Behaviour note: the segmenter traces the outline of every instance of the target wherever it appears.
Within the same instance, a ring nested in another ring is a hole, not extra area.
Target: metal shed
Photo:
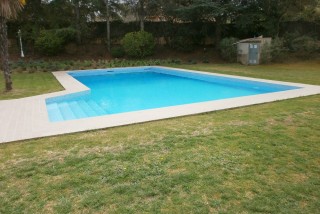
[[[271,38],[263,38],[263,36],[260,36],[260,37],[244,39],[236,43],[237,45],[237,61],[243,64],[248,65],[255,65],[260,63],[260,61],[261,57],[260,57],[264,44],[271,44]]]

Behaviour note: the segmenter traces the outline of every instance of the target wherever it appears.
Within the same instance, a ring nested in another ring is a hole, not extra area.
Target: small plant
[[[63,49],[63,43],[64,43],[63,39],[58,36],[52,31],[41,31],[40,34],[40,36],[36,39],[35,44],[35,48],[41,53],[45,55],[51,56],[56,55],[62,51]]]
[[[121,58],[125,56],[125,51],[122,46],[117,46],[119,47],[113,47],[110,52],[111,56],[115,58]]]
[[[261,63],[263,64],[267,64],[271,62],[281,62],[286,56],[287,58],[287,50],[284,46],[284,42],[283,39],[277,37],[272,40],[271,44],[267,43],[266,43],[262,46],[261,53]]]
[[[189,59],[188,62],[190,64],[197,64],[197,61],[192,59]]]
[[[310,58],[309,57],[316,52],[319,48],[317,41],[311,37],[307,36],[296,37],[292,42],[292,48],[295,53],[297,53],[298,56]]]
[[[76,32],[77,31],[71,28],[61,28],[63,29],[49,30],[44,30],[40,32],[40,36],[35,40],[35,48],[41,53],[49,56],[53,56],[58,54],[62,52],[64,49],[65,44],[66,44],[75,40]]]
[[[238,40],[237,38],[231,37],[230,38],[226,38],[222,39],[219,45],[219,52],[221,57],[225,60],[229,62],[236,62],[237,58],[237,47],[235,44]]]
[[[287,50],[284,45],[284,40],[278,37],[277,37],[273,39],[271,43],[271,60],[274,62],[281,61],[285,58],[287,57]]]
[[[144,58],[144,57],[152,55],[154,50],[155,45],[154,40],[152,34],[144,31],[138,31],[140,32],[135,32],[127,33],[124,37],[122,41],[123,46],[126,54],[131,57],[140,58]]]
[[[267,64],[271,62],[272,61],[271,50],[271,44],[267,43],[266,43],[264,44],[263,44],[261,48],[260,63],[263,64]]]
[[[192,40],[192,39],[182,36],[178,36],[171,39],[173,40],[170,41],[170,45],[173,49],[184,52],[192,52],[194,49],[194,44]]]
[[[77,31],[75,29],[68,27],[70,28],[63,28],[55,30],[54,32],[56,35],[57,36],[62,39],[64,44],[66,44],[70,42],[74,42],[76,38]]]

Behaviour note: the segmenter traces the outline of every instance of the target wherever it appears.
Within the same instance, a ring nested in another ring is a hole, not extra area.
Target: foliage
[[[125,35],[122,41],[123,46],[125,51],[128,56],[139,58],[144,58],[144,57],[152,55],[154,50],[155,45],[154,40],[152,34],[144,31],[141,31],[137,32],[132,32]]]
[[[263,44],[261,48],[260,61],[261,64],[267,64],[271,62],[272,61],[271,52],[271,44],[267,43],[266,43],[264,44]]]
[[[64,49],[64,45],[75,40],[76,34],[76,30],[75,30],[71,28],[61,28],[63,29],[49,30],[45,30],[41,31],[39,37],[36,39],[35,44],[35,48],[41,53],[49,56],[53,56],[58,54],[61,53]]]
[[[112,57],[117,58],[121,58],[125,56],[125,52],[122,46],[117,46],[119,47],[115,47],[111,48],[111,49],[110,53]]]
[[[281,61],[286,58],[288,53],[287,54],[287,49],[284,45],[284,40],[281,38],[277,37],[273,39],[271,43],[271,53],[272,61],[277,62],[277,61]]]
[[[181,61],[178,59],[174,59],[160,60],[156,59],[144,60],[135,60],[117,59],[112,60],[75,60],[77,61],[72,60],[56,61],[34,60],[27,60],[29,61],[20,60],[15,62],[11,62],[10,65],[11,70],[16,73],[23,73],[27,72],[28,73],[45,72],[63,70],[70,70],[89,69],[119,67],[145,66],[158,65],[168,65],[181,64]]]
[[[271,44],[267,43],[264,44],[262,48],[261,55],[261,62],[262,64],[266,64],[272,62],[280,62],[284,60],[287,56],[288,54],[287,50],[284,45],[284,40],[280,38],[277,37],[272,40]]]
[[[128,0],[124,1],[114,0],[108,0],[109,16],[106,13],[106,5],[104,0],[70,0],[66,1],[58,0],[50,1],[28,0],[18,22],[13,23],[15,29],[11,28],[10,38],[14,38],[19,27],[24,35],[24,39],[28,39],[28,44],[33,47],[34,41],[39,35],[41,29],[56,29],[70,27],[77,29],[77,42],[82,43],[89,42],[88,38],[99,39],[108,35],[105,22],[94,23],[93,20],[107,20],[107,16],[112,20],[110,36],[113,37],[122,38],[126,33],[139,30],[137,23],[131,22],[129,27],[124,29],[119,25],[114,23],[114,20],[121,21],[128,19],[132,22],[131,15],[135,15],[142,22],[158,19],[161,21],[154,25],[147,22],[145,24],[146,31],[151,32],[154,37],[164,37],[168,42],[170,39],[182,41],[180,37],[187,37],[183,40],[190,41],[196,45],[206,37],[214,38],[214,44],[218,44],[220,38],[232,36],[241,38],[245,38],[262,35],[267,36],[280,36],[288,31],[284,23],[292,21],[306,21],[311,25],[317,26],[319,22],[319,8],[316,4],[319,0],[285,0],[281,1],[275,0],[265,1],[261,0],[249,1],[217,0],[213,1],[205,0],[174,0],[170,1],[160,0]],[[174,27],[183,25],[188,25],[188,31],[182,34],[178,34]],[[208,23],[207,29],[199,29],[203,23]],[[304,27],[309,30],[317,33],[317,27],[308,28]],[[171,30],[168,25],[175,23]],[[97,29],[99,25],[102,29]],[[156,26],[152,28],[151,25]]]
[[[190,37],[182,36],[174,36],[170,41],[170,47],[179,51],[188,52],[190,52],[194,50],[194,44]]]
[[[70,42],[74,42],[76,37],[77,31],[74,29],[70,27],[66,28],[63,28],[55,30],[54,32],[56,35],[58,37],[62,39],[64,44],[66,44]]]
[[[235,44],[238,40],[239,39],[232,37],[228,37],[230,38],[226,38],[222,39],[219,45],[219,52],[221,57],[225,60],[229,62],[236,62],[237,58],[237,45]]]
[[[64,43],[63,39],[58,36],[54,31],[47,31],[43,30],[45,31],[41,31],[39,37],[36,39],[35,44],[35,48],[41,53],[45,55],[51,56],[56,55],[61,52],[62,52]]]
[[[292,40],[292,50],[300,56],[305,57],[309,57],[316,52],[319,48],[318,42],[314,39],[312,37],[306,36],[300,36],[302,37],[298,37]]]
[[[22,8],[25,2],[19,1],[5,0],[1,0],[0,3],[0,49],[1,53],[0,53],[2,64],[1,68],[2,68],[5,79],[5,90],[8,91],[12,90],[12,85],[11,72],[9,69],[9,63],[8,38],[7,23],[7,19],[13,18],[17,18],[18,13]]]
[[[1,0],[0,5],[0,17],[3,18],[8,19],[12,18],[16,18],[19,12],[20,11],[22,10],[24,3],[25,2],[19,1],[5,0]]]

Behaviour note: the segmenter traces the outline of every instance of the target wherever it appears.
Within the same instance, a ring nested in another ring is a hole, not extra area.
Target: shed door
[[[259,50],[259,44],[256,44],[252,43],[254,44],[249,44],[249,64],[259,64],[258,58]]]

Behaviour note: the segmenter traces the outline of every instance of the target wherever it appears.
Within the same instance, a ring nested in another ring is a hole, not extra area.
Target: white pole
[[[22,45],[21,31],[19,28],[18,32],[20,44],[21,52],[21,57],[24,58],[23,46]]]

